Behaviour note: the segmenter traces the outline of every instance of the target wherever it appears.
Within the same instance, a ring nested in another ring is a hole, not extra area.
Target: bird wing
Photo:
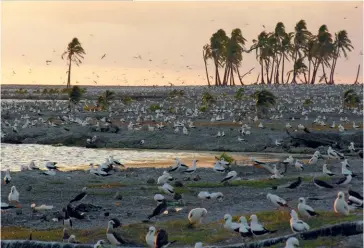
[[[160,230],[158,230],[155,236],[155,248],[161,248],[165,245],[168,244],[168,235],[166,231],[162,229]]]
[[[346,176],[342,177],[334,184],[340,185],[338,184],[341,184],[346,181],[347,177],[346,179]]]
[[[228,176],[230,177],[226,177],[220,182],[222,183],[231,179],[232,178],[234,177],[232,176]]]
[[[86,192],[82,192],[79,194],[74,198],[70,201],[70,203],[81,200],[86,194]]]
[[[126,244],[127,243],[120,235],[115,232],[111,233],[113,234],[116,240],[122,244]]]
[[[356,198],[363,200],[363,198],[359,193],[352,190],[349,190],[348,193],[350,196],[354,196]]]

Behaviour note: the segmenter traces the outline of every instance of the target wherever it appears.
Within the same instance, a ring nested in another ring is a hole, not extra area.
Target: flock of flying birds
[[[176,157],[176,164],[157,178],[158,187],[162,194],[158,194],[154,196],[157,206],[147,218],[149,220],[166,212],[168,207],[167,200],[163,194],[173,196],[175,200],[183,201],[182,196],[176,193],[170,182],[174,180],[173,173],[178,171],[184,174],[192,174],[196,172],[198,160],[194,160],[190,168]],[[320,214],[307,204],[304,197],[299,197],[297,211],[282,198],[276,194],[268,193],[266,197],[268,202],[277,209],[283,211],[287,209],[290,213],[291,218],[289,222],[292,232],[297,233],[309,231],[311,227],[302,219],[314,218]],[[241,216],[238,222],[234,222],[231,214],[225,214],[223,227],[231,232],[235,232],[243,237],[244,241],[249,238],[277,232],[277,230],[268,230],[258,219],[257,215],[251,214],[249,224],[245,216]],[[321,179],[313,178],[314,185],[321,189],[332,190],[339,186],[349,185],[352,179],[357,175],[348,169],[349,164],[344,154],[334,150],[329,146],[327,150],[327,161],[340,161],[342,165],[341,171],[342,177],[333,185]],[[82,220],[86,216],[71,205],[85,199],[87,195],[87,189],[85,186],[80,193],[72,199],[63,210],[64,214],[63,223],[64,227],[63,242],[77,243],[75,235],[69,235],[69,231],[72,227],[73,220]],[[347,200],[344,191],[339,191],[333,203],[334,210],[338,215],[347,216],[355,209],[363,209],[363,196],[349,187]],[[284,171],[278,171],[276,165],[260,161],[255,158],[251,158],[254,165],[264,168],[272,173],[271,179],[282,178],[288,168],[294,168],[299,172],[304,171],[305,165],[291,156],[280,162],[284,167]],[[145,239],[148,247],[164,248],[176,242],[168,240],[168,232],[163,229],[157,230],[154,226],[150,226]],[[111,156],[99,165],[91,164],[88,173],[100,176],[109,176],[112,171],[119,171],[125,166],[118,160]],[[232,170],[230,163],[221,158],[217,158],[212,170],[222,175],[220,184],[228,184],[241,179],[236,171]],[[117,218],[109,219],[107,224],[106,239],[113,245],[131,244],[122,238],[114,229],[121,226],[121,222]],[[202,224],[202,220],[207,216],[208,212],[206,208],[193,208],[187,216],[189,227],[195,227]],[[9,204],[1,202],[1,209],[4,210],[17,207],[21,207],[20,202],[20,195],[15,186],[12,186],[8,198]],[[220,192],[211,192],[202,191],[196,196],[203,201],[211,200],[224,201],[224,194]],[[48,176],[55,176],[58,169],[56,162],[46,162],[45,166],[46,170],[39,172]],[[302,185],[302,180],[299,176],[297,181],[273,187],[272,191],[281,188],[296,189]],[[311,165],[317,165],[319,160],[324,158],[319,151],[316,151],[308,162]],[[299,239],[292,237],[286,241],[286,248],[298,247]],[[28,165],[21,165],[21,171],[40,170],[33,161]],[[323,165],[322,173],[330,177],[335,175],[327,167],[326,161]],[[31,207],[36,210],[48,210],[54,207],[45,205],[37,206],[33,203]],[[4,184],[11,184],[10,170],[6,170]],[[104,244],[105,240],[99,240],[94,247],[99,248]],[[202,248],[203,242],[195,243],[195,248]]]

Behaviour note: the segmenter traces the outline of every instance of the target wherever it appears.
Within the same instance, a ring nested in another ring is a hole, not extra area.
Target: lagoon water
[[[221,152],[185,151],[168,150],[130,149],[93,149],[81,147],[55,146],[49,145],[27,144],[11,144],[1,143],[1,171],[8,168],[12,171],[19,171],[21,165],[28,165],[33,159],[40,168],[44,167],[46,161],[54,161],[60,166],[62,170],[81,169],[86,169],[90,163],[103,163],[108,156],[113,155],[115,159],[118,159],[128,167],[168,167],[174,165],[176,156],[189,166],[194,158],[199,160],[198,166],[209,167],[213,165],[214,161],[214,157],[220,155]],[[253,156],[263,161],[277,161],[287,156],[286,154],[230,153],[238,162],[238,164],[250,163],[250,157]]]

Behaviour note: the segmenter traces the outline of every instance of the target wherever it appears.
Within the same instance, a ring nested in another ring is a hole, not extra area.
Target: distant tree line
[[[243,60],[244,53],[248,53],[255,52],[257,61],[259,62],[260,70],[256,83],[267,84],[286,84],[290,83],[294,84],[300,82],[306,84],[313,84],[325,81],[326,84],[335,84],[334,77],[338,59],[342,57],[347,58],[348,52],[352,51],[353,47],[349,38],[346,30],[342,30],[332,35],[329,31],[326,25],[322,25],[316,34],[309,32],[305,20],[301,20],[295,25],[294,32],[286,32],[285,25],[281,22],[277,23],[274,31],[268,33],[264,31],[259,34],[250,48],[246,48],[246,40],[239,28],[233,29],[230,38],[223,29],[220,29],[211,36],[209,43],[203,46],[203,56],[208,86],[212,85],[207,66],[207,61],[211,60],[214,66],[214,72],[215,86],[220,86],[235,85],[235,76],[243,84],[239,69]],[[286,72],[285,64],[289,60],[293,66]],[[317,75],[320,70],[322,72],[322,76]]]

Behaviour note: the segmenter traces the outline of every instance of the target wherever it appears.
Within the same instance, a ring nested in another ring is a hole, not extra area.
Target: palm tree
[[[216,86],[221,85],[221,81],[218,69],[224,63],[225,59],[224,54],[224,50],[226,46],[227,38],[226,32],[222,29],[220,29],[215,33],[214,33],[210,39],[210,42],[211,54],[214,61],[215,69],[215,84]]]
[[[281,79],[281,83],[284,84],[284,78],[285,60],[289,60],[289,55],[292,55],[293,51],[293,47],[291,42],[293,37],[293,33],[292,32],[290,33],[286,33],[283,38],[282,41],[281,50],[282,60]]]
[[[261,78],[261,84],[265,84],[264,75],[264,65],[268,59],[267,52],[266,46],[267,47],[268,34],[264,31],[258,35],[258,39],[256,41],[254,38],[253,43],[255,44],[253,44],[248,52],[255,50],[256,52],[256,59],[258,60],[261,67],[261,74],[260,72]]]
[[[71,85],[71,70],[72,62],[73,62],[78,66],[82,63],[83,55],[85,55],[86,54],[84,50],[81,45],[81,44],[77,38],[73,38],[71,42],[68,45],[67,50],[61,55],[62,59],[64,59],[64,56],[67,55],[68,63],[69,68],[68,69],[67,74],[68,72],[67,89],[69,89]]]
[[[268,113],[268,108],[275,105],[276,103],[276,96],[271,92],[267,90],[260,90],[262,91],[257,91],[252,95],[256,102],[256,112],[257,114],[260,118]]]
[[[307,43],[311,34],[307,29],[307,25],[305,21],[306,20],[301,20],[296,24],[295,29],[293,43],[293,63],[295,66],[297,59],[303,57],[303,50],[307,45]],[[292,83],[296,83],[296,79],[297,73],[294,69],[293,74]]]
[[[115,95],[113,91],[106,90],[105,93],[104,93],[98,97],[98,101],[97,105],[100,106],[101,106],[105,109],[108,109],[110,105],[110,102],[114,99],[114,95]]]
[[[288,77],[287,82],[288,82],[290,75],[294,73],[294,72],[296,73],[296,77],[298,77],[302,74],[303,74],[305,79],[305,83],[307,83],[307,79],[308,81],[306,74],[307,70],[307,66],[304,63],[304,59],[302,58],[298,58],[295,63],[294,66],[293,70],[292,70],[287,73]]]
[[[344,108],[346,107],[351,108],[356,107],[361,103],[359,95],[353,90],[355,89],[350,89],[344,92],[344,103],[343,101]]]
[[[317,74],[320,64],[322,67],[325,79],[326,81],[325,66],[329,66],[329,60],[331,59],[334,48],[333,43],[331,32],[330,34],[326,25],[322,25],[319,29],[319,31],[317,35],[314,40],[314,42],[312,48],[313,49],[312,53],[314,58],[313,65],[313,73],[311,81],[311,84],[314,84],[316,79]]]
[[[347,57],[347,51],[351,51],[354,47],[352,46],[351,41],[348,37],[348,35],[346,30],[342,30],[335,34],[334,49],[333,61],[331,67],[330,78],[329,82],[331,83],[329,84],[334,84],[334,75],[336,67],[337,60],[340,56],[342,51],[342,53],[346,59]]]
[[[211,49],[209,44],[207,44],[203,46],[203,57],[205,68],[206,75],[209,88],[211,86],[208,73],[207,64],[207,60],[212,58],[212,56]]]
[[[240,68],[243,57],[242,59],[242,53],[245,49],[245,45],[246,39],[244,38],[240,29],[234,29],[231,34],[231,38],[227,37],[227,40],[225,48],[225,53],[224,57],[226,58],[225,65],[225,70],[223,82],[224,85],[227,85],[230,77],[230,85],[235,85],[234,78],[234,71],[237,72],[240,82],[243,85],[240,75],[239,70],[239,66]]]

